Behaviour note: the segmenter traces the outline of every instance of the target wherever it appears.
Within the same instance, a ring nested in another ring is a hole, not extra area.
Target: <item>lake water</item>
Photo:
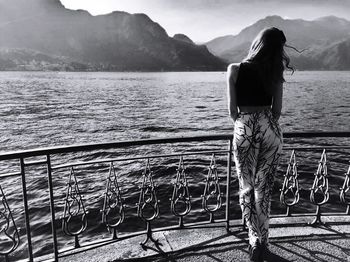
[[[28,72],[0,72],[0,105],[1,129],[0,151],[34,148],[40,146],[62,145],[78,143],[103,142],[113,140],[138,139],[142,138],[231,132],[232,126],[227,114],[225,72],[147,73],[82,73]],[[284,131],[349,130],[350,98],[350,72],[295,72],[293,76],[287,75],[284,96],[284,106],[281,124]]]
[[[185,136],[232,132],[232,126],[227,111],[225,72],[117,73],[0,72],[0,152],[51,146],[57,146],[81,143],[92,143],[162,137]],[[283,112],[280,121],[283,131],[350,131],[350,72],[301,72],[297,71],[292,75],[286,75]],[[46,169],[28,172],[28,187],[30,200],[31,222],[36,254],[42,254],[50,251],[50,244],[44,243],[50,236],[50,226],[48,208],[47,181],[42,177]],[[140,174],[144,167],[143,163],[129,163],[119,169],[123,192],[128,193],[130,202],[127,213],[134,214],[139,190],[134,188],[140,184]],[[95,171],[83,175],[82,190],[86,196],[88,209],[96,214],[102,201],[105,183]],[[20,180],[15,178],[0,181],[12,205],[17,222],[24,229],[21,199]],[[191,192],[201,194],[206,172],[206,160],[188,159]],[[171,186],[161,174],[165,172],[170,172],[169,178],[176,173],[177,160],[162,161],[162,168],[156,171],[156,183],[160,185],[160,199],[167,204],[169,196],[164,193],[171,191]],[[301,180],[305,182],[302,198],[307,199],[307,192],[320,155],[300,157]],[[331,170],[333,179],[330,183],[337,191],[340,186],[348,163],[348,158],[333,154]],[[54,184],[57,189],[55,196],[58,213],[62,211],[68,172],[54,174]],[[200,211],[200,197],[194,197],[194,212],[189,214],[189,220],[194,221],[207,216]],[[93,234],[108,235],[102,226],[94,226],[84,235],[83,240],[91,240]],[[59,232],[60,247],[71,245],[72,240]],[[280,177],[276,180],[280,185],[288,158],[286,154],[280,168]],[[324,140],[303,141],[312,145],[333,144]],[[170,215],[163,213],[159,219],[160,223],[167,223]],[[337,201],[335,191],[328,209],[332,210]],[[16,255],[21,258],[25,249],[25,239]],[[139,221],[134,217],[127,222],[137,228]],[[343,139],[338,143],[349,145],[349,139]],[[276,189],[273,203],[278,202],[278,193]],[[233,210],[240,212],[237,203]],[[106,172],[106,166],[99,171]],[[1,167],[1,173],[8,171]],[[201,167],[195,169],[195,164]],[[196,176],[196,172],[202,175]]]

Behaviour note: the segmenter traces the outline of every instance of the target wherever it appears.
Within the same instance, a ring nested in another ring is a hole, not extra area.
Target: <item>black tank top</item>
[[[272,96],[266,92],[261,75],[260,74],[257,65],[251,63],[245,62],[241,62],[239,70],[237,80],[235,85],[236,89],[237,105],[240,106],[270,106],[272,103]]]

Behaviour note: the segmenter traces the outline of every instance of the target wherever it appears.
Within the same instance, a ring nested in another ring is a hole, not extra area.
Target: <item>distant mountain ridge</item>
[[[224,70],[227,64],[209,52],[206,46],[198,46],[191,42],[169,37],[166,31],[158,24],[154,22],[145,14],[132,14],[117,11],[106,15],[92,16],[88,12],[80,10],[75,11],[66,9],[59,0],[0,0],[0,69],[49,70],[53,68],[60,70],[102,70],[125,71],[143,71]]]
[[[350,32],[350,21],[345,19],[332,16],[323,17],[312,21],[307,21],[300,19],[284,19],[279,16],[269,16],[245,28],[239,34],[225,36],[214,39],[205,44],[211,52],[228,62],[239,62],[247,55],[250,45],[256,35],[264,28],[274,26],[283,30],[287,38],[287,44],[294,46],[300,50],[305,49],[307,50],[301,54],[287,48],[285,49],[291,57],[293,63],[297,69],[306,70],[350,70],[349,52]]]
[[[65,8],[59,0],[0,0],[0,70],[43,70],[138,71],[178,71],[211,70],[225,70],[227,63],[241,61],[247,54],[250,44],[259,31],[266,27],[275,26],[283,30],[287,37],[287,43],[299,49],[308,49],[300,55],[291,49],[287,50],[296,68],[302,70],[350,70],[350,21],[333,16],[324,17],[311,21],[307,21],[300,19],[284,19],[279,16],[269,16],[243,29],[239,34],[219,37],[203,45],[196,45],[190,38],[183,34],[177,34],[170,38],[162,26],[152,21],[146,14],[132,14],[117,11],[105,15],[93,16],[82,10],[70,10]]]

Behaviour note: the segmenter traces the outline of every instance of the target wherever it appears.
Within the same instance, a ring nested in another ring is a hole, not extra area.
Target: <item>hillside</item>
[[[350,37],[349,39],[336,43],[327,48],[323,51],[317,54],[316,55],[315,60],[318,61],[322,61],[321,68],[319,69],[341,70],[348,70],[350,69],[349,64],[350,66]]]

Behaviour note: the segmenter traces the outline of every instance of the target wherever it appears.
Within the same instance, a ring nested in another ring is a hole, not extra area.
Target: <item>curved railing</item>
[[[84,235],[89,228],[89,209],[82,189],[94,185],[84,185],[84,173],[92,173],[99,183],[104,183],[104,193],[97,196],[101,206],[98,214],[100,221],[112,235],[110,239],[104,239],[93,243],[107,243],[139,234],[145,234],[145,240],[140,244],[145,248],[148,241],[158,242],[153,236],[153,231],[189,227],[200,224],[224,222],[228,231],[232,217],[232,201],[237,202],[237,187],[233,187],[232,135],[222,134],[218,135],[139,140],[35,149],[0,154],[0,164],[3,168],[15,171],[0,173],[0,239],[3,243],[0,248],[0,255],[9,261],[18,248],[21,241],[25,241],[28,252],[27,260],[33,261],[34,257],[31,228],[30,204],[28,198],[27,180],[31,171],[45,168],[45,172],[40,171],[40,176],[47,178],[48,197],[50,205],[50,218],[53,250],[52,257],[55,261],[68,254],[67,250],[79,252],[80,248],[92,243],[81,243],[80,237]],[[350,132],[315,132],[301,133],[284,133],[284,137],[287,142],[284,151],[291,152],[280,189],[280,203],[286,208],[286,212],[275,216],[296,216],[313,215],[315,220],[310,223],[317,224],[322,223],[322,217],[329,215],[350,215],[350,173],[349,158],[350,144],[342,140],[350,138]],[[320,152],[320,162],[314,166],[313,182],[310,188],[302,190],[309,195],[310,204],[316,207],[316,212],[300,213],[292,210],[300,204],[301,191],[298,161],[298,152],[311,153]],[[321,210],[322,206],[328,203],[330,198],[328,153],[346,156],[342,166],[347,165],[343,178],[337,189],[332,189],[338,195],[339,203],[344,207],[343,211],[326,213]],[[6,182],[16,178],[20,178],[24,212],[14,212],[12,196],[6,195],[7,187]],[[165,206],[178,221],[177,225],[167,226],[154,226]],[[119,234],[119,229],[128,224],[127,219],[145,222],[143,230],[135,230],[131,227],[123,234]],[[62,233],[74,239],[74,245],[67,249],[60,248],[58,233]],[[331,143],[317,146],[304,142],[310,139],[332,139]],[[184,221],[194,213],[209,218],[199,222]],[[136,183],[130,178],[125,179],[121,173],[132,172],[137,169]],[[25,230],[19,230],[16,220],[17,216],[23,216]],[[201,165],[200,175],[190,175],[191,170],[196,170],[195,164]],[[124,183],[131,183],[139,188],[131,187],[125,189]],[[129,198],[127,192],[138,198]],[[61,180],[64,178],[67,182],[64,186]],[[208,166],[204,175],[203,166]],[[163,171],[156,171],[160,166]],[[160,184],[168,186],[159,188]],[[335,142],[340,140],[340,146]],[[198,211],[199,205],[203,211]]]

